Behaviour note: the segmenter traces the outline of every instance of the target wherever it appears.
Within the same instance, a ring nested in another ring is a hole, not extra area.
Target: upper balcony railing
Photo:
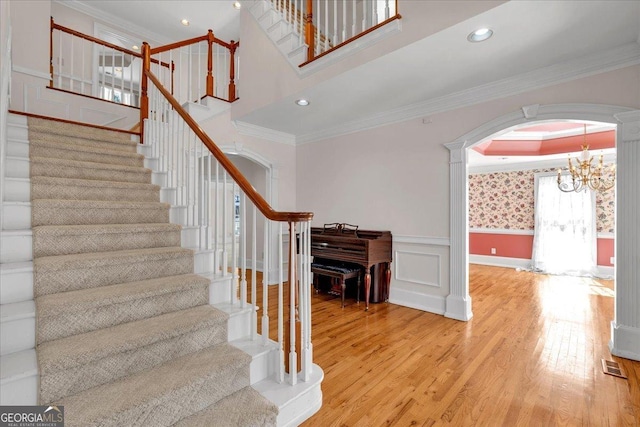
[[[58,24],[51,17],[50,53],[50,88],[71,92],[133,107],[140,107],[140,87],[142,72],[142,57],[140,52],[123,47],[74,30]],[[167,46],[165,50],[155,52],[151,60],[151,69],[162,78],[163,83],[180,102],[199,102],[206,96],[214,97],[231,102],[238,98],[238,73],[239,59],[237,53],[239,42],[226,42],[216,38],[210,29],[206,35]]]
[[[300,65],[302,66],[332,51],[348,44],[386,24],[401,17],[398,12],[397,0],[268,0],[290,25],[292,30],[298,35],[301,43],[307,44],[307,61]]]

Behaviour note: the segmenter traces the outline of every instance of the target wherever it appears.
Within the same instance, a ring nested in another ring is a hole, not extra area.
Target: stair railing
[[[265,0],[271,2],[272,6],[290,26],[291,30],[298,36],[300,45],[307,44],[307,60],[301,67],[332,51],[352,42],[386,24],[401,17],[398,13],[397,0],[302,0]]]
[[[142,56],[140,52],[128,49],[60,25],[50,19],[50,88],[102,99],[134,107],[140,107],[140,80],[142,65]],[[215,37],[210,29],[207,34],[202,36],[154,49],[151,60],[151,68],[169,90],[181,103],[190,102],[200,103],[207,96],[233,102],[238,98],[238,80],[239,58],[237,54],[239,42],[226,42]]]
[[[201,103],[205,97],[213,97],[233,103],[238,97],[237,85],[238,79],[239,58],[236,54],[240,42],[232,41],[228,43],[215,37],[211,29],[207,34],[202,36],[151,49],[152,60],[174,64],[176,71],[170,73],[166,70],[159,69],[156,74],[165,87],[173,87],[171,93],[183,106],[185,102]]]
[[[113,102],[134,107],[139,107],[140,88],[139,83],[142,60],[140,53],[99,39],[58,24],[51,17],[50,24],[50,88],[102,99]],[[162,68],[171,69],[170,63],[162,63],[154,59],[153,65]]]
[[[166,186],[176,188],[176,204],[183,208],[179,218],[171,219],[198,231],[198,249],[213,252],[211,267],[214,277],[228,279],[229,285],[222,292],[222,300],[234,306],[251,309],[251,339],[268,346],[276,344],[278,352],[277,380],[294,384],[299,380],[306,381],[310,379],[312,367],[311,318],[310,222],[313,214],[304,212],[280,212],[273,209],[186,111],[150,68],[150,55],[154,50],[143,43],[142,109],[148,108],[149,113],[143,124],[145,145],[158,147],[158,169],[166,175]],[[269,296],[276,292],[277,307],[270,307]],[[257,271],[262,269],[262,282],[259,290]],[[257,300],[261,290],[262,302]],[[259,250],[263,255],[258,259]]]

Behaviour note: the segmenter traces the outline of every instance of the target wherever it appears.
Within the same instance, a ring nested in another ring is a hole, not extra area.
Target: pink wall
[[[477,233],[469,232],[469,250],[471,255],[486,255],[491,256],[491,248],[495,248],[496,252],[494,256],[501,257],[527,259],[531,259],[532,255],[533,235],[486,233]],[[614,239],[606,238],[597,238],[597,264],[601,266],[613,266],[609,259],[614,256]]]

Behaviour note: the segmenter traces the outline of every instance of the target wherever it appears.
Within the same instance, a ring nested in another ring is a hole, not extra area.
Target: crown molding
[[[242,121],[234,120],[233,123],[237,130],[241,135],[245,135],[255,137],[289,145],[296,145],[296,139],[295,135],[248,123]]]
[[[640,44],[634,42],[612,49],[573,60],[560,63],[501,80],[432,99],[379,113],[335,127],[316,132],[296,136],[296,142],[301,144],[316,142],[326,139],[426,116],[486,102],[597,74],[618,69],[640,64]]]
[[[562,158],[548,159],[541,158],[536,160],[518,161],[513,161],[503,164],[477,164],[479,165],[468,164],[467,169],[469,174],[483,174],[497,172],[507,172],[540,169],[556,169],[560,168],[565,169],[567,168],[567,157]],[[603,158],[606,165],[608,165],[616,162],[616,153],[606,153]]]
[[[53,0],[53,2],[57,3],[90,16],[97,20],[127,31],[133,32],[142,37],[144,41],[148,41],[152,40],[161,44],[167,44],[174,41],[162,35],[151,31],[145,28],[128,21],[124,20],[113,15],[97,9],[89,4],[89,1],[71,0]]]

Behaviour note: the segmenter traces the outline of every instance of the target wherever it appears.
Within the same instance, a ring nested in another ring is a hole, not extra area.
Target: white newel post
[[[453,142],[445,145],[450,151],[450,250],[450,292],[446,299],[445,316],[451,318],[464,321],[470,320],[473,315],[471,308],[471,298],[469,294],[468,273],[468,220],[467,216],[468,192],[466,166],[466,155],[465,142]],[[456,191],[462,187],[463,191]]]
[[[609,345],[611,353],[617,356],[640,361],[640,195],[640,129],[640,110],[616,114],[615,118],[621,122],[618,128],[616,192],[617,205],[616,210],[616,295],[615,316],[611,324],[611,340]]]

